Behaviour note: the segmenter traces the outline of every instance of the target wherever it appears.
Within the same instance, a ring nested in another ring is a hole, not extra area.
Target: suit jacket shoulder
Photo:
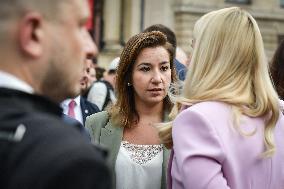
[[[101,128],[105,127],[107,123],[109,120],[109,116],[107,111],[103,111],[91,115],[86,118],[86,121],[85,126],[89,133],[92,141],[98,143],[99,143],[99,139],[101,131]]]
[[[83,118],[83,122],[85,125],[86,117],[96,113],[99,112],[100,112],[100,110],[96,104],[90,102],[83,97],[81,97],[80,102],[81,109]]]
[[[60,120],[55,117],[42,114],[32,114],[19,121],[26,127],[26,133],[21,141],[9,147],[10,152],[6,152],[1,150],[0,154],[4,154],[7,158],[5,162],[6,171],[3,172],[2,178],[7,178],[7,188],[17,188],[21,185],[21,188],[61,188],[90,188],[95,187],[95,182],[102,184],[103,188],[111,188],[107,180],[102,181],[104,184],[99,181],[100,178],[108,178],[109,172],[102,156],[94,147],[83,138],[76,128],[66,125]],[[0,144],[1,147],[6,146],[6,144],[2,142]],[[9,179],[9,175],[13,175],[13,181]],[[94,180],[88,179],[90,174]],[[99,174],[105,175],[101,177]]]
[[[116,125],[109,120],[109,116],[107,111],[103,111],[98,113],[97,113],[88,117],[87,116],[86,127],[90,134],[92,141],[99,144],[109,150],[108,162],[113,169],[114,171],[114,166],[118,151],[119,151],[120,144],[122,140],[123,133],[123,129],[120,125]]]
[[[27,94],[23,92],[9,89],[0,89],[0,131],[1,135],[0,146],[0,188],[15,189],[19,188],[23,189],[38,188],[36,189],[61,188],[81,188],[85,189],[94,188],[110,188],[109,171],[99,150],[92,145],[83,137],[76,127],[72,127],[62,121],[62,111],[60,107],[47,99],[43,97],[32,94]],[[21,137],[15,137],[19,140],[9,140],[12,138],[19,135],[18,129],[21,125]],[[9,137],[3,138],[3,133]]]

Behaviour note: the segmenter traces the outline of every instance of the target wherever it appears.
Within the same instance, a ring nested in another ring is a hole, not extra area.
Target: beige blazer
[[[90,134],[92,142],[99,144],[107,149],[109,154],[108,155],[108,160],[107,160],[112,171],[114,184],[114,189],[115,187],[115,164],[121,143],[123,135],[123,129],[122,127],[111,122],[109,119],[108,113],[106,111],[102,111],[102,112],[97,113],[87,117],[85,125]],[[161,189],[166,189],[166,178],[167,168],[170,151],[164,147],[163,152],[163,165],[162,163],[163,168],[162,172]]]

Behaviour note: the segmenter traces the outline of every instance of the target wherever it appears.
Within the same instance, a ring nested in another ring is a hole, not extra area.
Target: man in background
[[[87,55],[84,61],[85,62],[84,67],[82,71],[82,75],[80,81],[81,90],[80,91],[75,98],[69,98],[65,100],[61,103],[61,107],[63,108],[63,113],[68,116],[80,122],[81,126],[80,130],[85,134],[86,134],[86,132],[84,128],[85,121],[87,116],[89,116],[100,111],[97,105],[90,102],[85,99],[83,95],[86,90],[90,87],[92,81],[94,80],[91,80],[90,73],[88,72],[91,67],[92,62],[91,58],[95,57],[98,52],[97,48],[96,47],[92,41],[90,39],[90,43],[86,43],[85,46],[86,51]]]
[[[91,55],[89,55],[87,59],[86,57],[85,64],[86,62],[83,74],[83,76],[80,82],[81,84],[81,94],[86,100],[90,89],[93,84],[97,79],[96,76],[96,72],[95,65],[92,60],[94,56],[93,54]],[[98,52],[97,48],[94,47],[94,52]]]
[[[62,121],[62,110],[58,105],[63,99],[75,97],[80,91],[80,81],[86,55],[85,43],[91,40],[84,26],[89,15],[89,11],[86,0],[62,0],[58,1],[44,0],[0,0],[0,7],[0,171],[0,189],[64,189],[89,189],[93,188],[100,189],[110,188],[110,174],[99,150],[86,141],[77,129],[68,125]]]
[[[115,103],[116,100],[115,91],[116,72],[120,59],[119,57],[115,57],[111,62],[109,66],[108,71],[104,74],[103,78],[95,82],[92,86],[88,94],[87,100],[97,105],[100,109],[101,110],[106,110],[110,105]]]

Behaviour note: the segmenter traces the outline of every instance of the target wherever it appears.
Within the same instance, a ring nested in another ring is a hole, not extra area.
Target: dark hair
[[[169,41],[173,47],[175,52],[177,44],[176,39],[175,33],[169,28],[161,24],[154,24],[156,25],[152,25],[146,28],[143,32],[159,31],[166,35],[168,43]]]
[[[102,78],[103,78],[104,72],[107,71],[103,68],[99,67],[95,67],[96,73],[96,79],[99,80]]]
[[[270,66],[270,70],[273,82],[276,90],[281,100],[282,99],[283,101],[284,97],[284,40],[282,40],[280,44],[276,50],[271,62]]]
[[[116,70],[110,69],[112,70],[108,70],[108,74],[116,74]]]
[[[127,83],[131,82],[133,69],[133,66],[140,52],[145,48],[158,47],[160,46],[165,48],[168,52],[170,56],[171,79],[172,83],[176,81],[176,72],[173,64],[174,54],[174,50],[171,44],[167,42],[166,36],[162,33],[157,31],[150,32],[140,33],[130,38],[130,39],[126,44],[121,54],[120,59],[120,63],[118,66],[117,70],[116,87],[117,101],[109,111],[112,120],[119,125],[123,127],[130,127],[133,120],[139,121],[139,116],[136,110],[134,99],[134,91],[133,87],[128,87]],[[164,110],[168,111],[172,108],[172,104],[168,96],[164,100]]]

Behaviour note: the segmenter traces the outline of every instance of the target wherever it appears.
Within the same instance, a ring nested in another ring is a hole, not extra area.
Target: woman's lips
[[[161,88],[151,88],[153,89],[148,89],[148,91],[155,92],[164,90]]]
[[[149,89],[148,91],[152,97],[161,96],[164,90],[161,88],[151,88],[153,89]]]

